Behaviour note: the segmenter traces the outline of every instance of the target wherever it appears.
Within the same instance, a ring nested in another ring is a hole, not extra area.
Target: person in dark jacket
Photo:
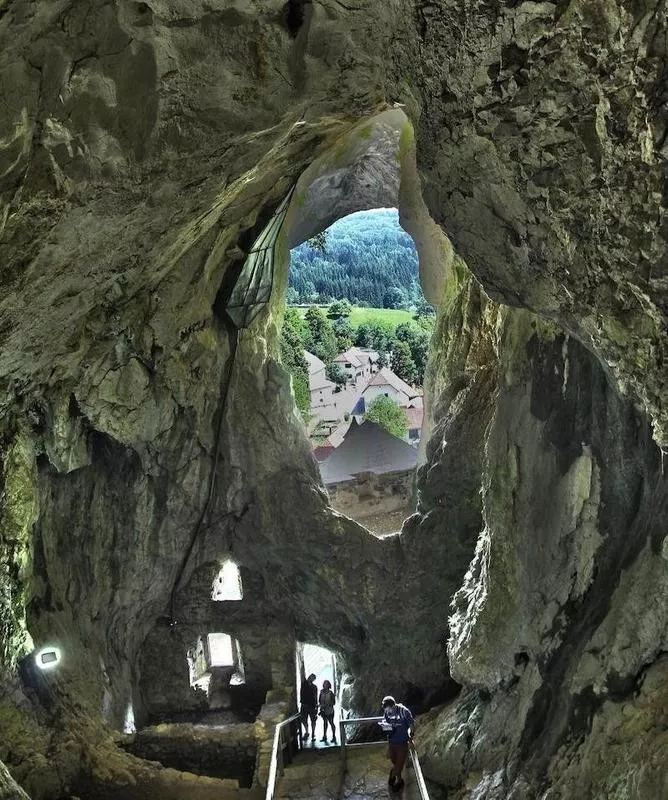
[[[315,728],[318,710],[318,689],[314,682],[317,675],[311,673],[302,683],[300,692],[301,718],[301,722],[306,730],[304,740],[309,739],[308,726],[308,721],[311,720],[311,736],[313,743],[315,740]]]
[[[399,703],[391,696],[385,696],[382,701],[383,719],[381,726],[389,735],[389,750],[388,754],[393,766],[389,776],[389,785],[392,790],[400,790],[404,784],[402,772],[408,753],[409,744],[412,740],[415,726],[413,715],[407,707]]]

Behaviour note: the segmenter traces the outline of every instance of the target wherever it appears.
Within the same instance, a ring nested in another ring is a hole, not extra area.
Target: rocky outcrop
[[[425,101],[417,133],[419,164],[426,176],[425,198],[435,220],[443,225],[459,253],[493,297],[513,306],[523,306],[557,320],[605,362],[621,385],[641,396],[653,419],[656,440],[665,444],[665,399],[666,249],[665,216],[666,100],[665,89],[667,12],[665,2],[641,3],[575,0],[562,3],[543,3],[417,4],[417,53],[410,70]]]
[[[119,753],[101,722],[119,727],[142,679],[138,671],[147,643],[192,620],[185,598],[200,590],[200,575],[230,554],[258,580],[257,618],[280,620],[295,636],[335,648],[356,677],[355,702],[367,711],[387,686],[426,706],[453,690],[448,671],[467,686],[456,706],[436,719],[424,745],[432,775],[477,797],[533,796],[548,784],[566,798],[576,783],[593,797],[641,797],[640,790],[662,793],[660,691],[665,635],[665,486],[658,444],[666,445],[666,6],[664,0],[537,3],[297,2],[14,0],[0,5],[0,607],[3,682],[1,755],[34,798],[152,791],[176,797],[184,777]],[[248,251],[280,202],[312,164],[337,167],[337,155],[349,170],[326,185],[357,187],[362,205],[384,195],[362,185],[367,175],[399,189],[402,221],[418,238],[425,288],[442,306],[430,372],[430,439],[420,477],[418,509],[399,536],[383,542],[328,509],[275,347],[287,270],[285,235],[280,239],[272,299],[247,330],[232,334],[223,307]],[[62,670],[22,692],[15,680],[23,655],[56,639],[63,647]],[[409,120],[377,139],[369,123],[398,102]],[[236,623],[206,600],[192,629]],[[477,279],[473,280],[416,198],[422,179],[427,207]],[[268,669],[273,686],[288,681],[282,651]],[[384,162],[398,131],[399,169]],[[627,758],[622,767],[602,769],[617,747]],[[201,778],[201,797],[221,788]]]

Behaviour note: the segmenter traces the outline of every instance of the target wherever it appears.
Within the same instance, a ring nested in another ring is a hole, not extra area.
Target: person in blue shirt
[[[383,715],[383,728],[389,733],[389,756],[393,765],[388,781],[391,789],[398,790],[404,785],[402,774],[403,769],[408,753],[409,744],[412,740],[415,728],[414,718],[410,710],[405,706],[396,702],[392,696],[385,696],[382,701]]]

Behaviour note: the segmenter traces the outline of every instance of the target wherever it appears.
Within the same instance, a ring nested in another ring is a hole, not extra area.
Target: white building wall
[[[350,362],[336,362],[341,366],[342,370],[349,380],[356,380],[361,373],[361,368],[357,366],[353,366]],[[346,366],[346,363],[350,364],[350,366]]]
[[[378,396],[387,396],[394,400],[399,406],[408,406],[409,400],[408,396],[404,393],[399,391],[392,386],[388,385],[380,386],[370,386],[364,391],[363,395],[367,408]]]

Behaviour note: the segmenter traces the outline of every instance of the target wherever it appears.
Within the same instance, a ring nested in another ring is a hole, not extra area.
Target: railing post
[[[286,746],[288,750],[287,760],[290,764],[293,749],[292,742],[295,721],[300,719],[296,714],[277,724],[274,731],[271,759],[265,795],[265,800],[274,800],[278,775],[284,775],[285,759],[284,750]],[[284,740],[283,733],[287,729],[288,736],[287,742]],[[301,743],[301,725],[298,729],[299,743]]]
[[[281,727],[279,737],[279,744],[277,757],[278,769],[278,774],[283,777],[284,773],[284,753],[283,730]]]
[[[287,725],[287,754],[286,761],[288,764],[292,763],[293,758],[296,751],[293,741],[294,733],[294,725],[292,722]]]

